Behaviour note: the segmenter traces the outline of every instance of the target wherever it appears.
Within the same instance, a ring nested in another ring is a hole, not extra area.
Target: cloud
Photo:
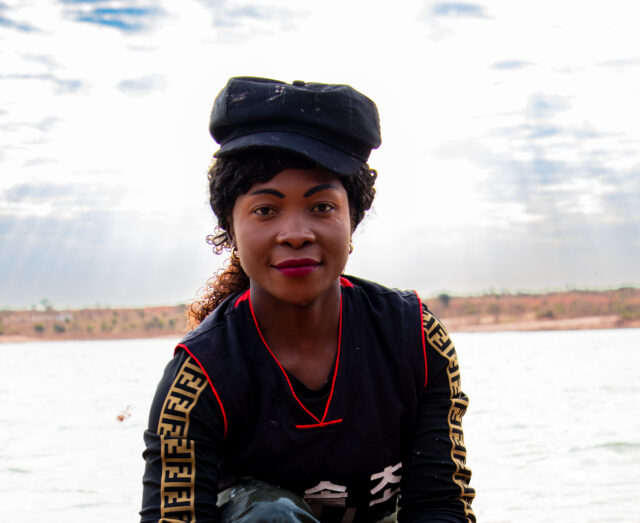
[[[568,98],[566,97],[554,95],[547,95],[539,93],[534,93],[529,97],[525,111],[527,115],[531,118],[537,119],[550,118],[554,116],[559,112],[563,111],[569,108]]]
[[[58,158],[39,157],[35,157],[27,160],[22,163],[22,167],[33,167],[42,165],[47,164],[58,163]]]
[[[54,130],[58,124],[58,123],[62,121],[59,117],[47,116],[36,122],[10,121],[6,123],[0,124],[0,129],[9,132],[17,131],[23,128],[34,129],[43,133],[48,133]]]
[[[635,58],[621,59],[617,59],[605,61],[596,64],[601,67],[625,68],[626,67],[635,67],[640,66],[640,56]]]
[[[49,73],[35,74],[15,74],[0,74],[0,80],[34,80],[48,82],[54,86],[56,94],[65,94],[74,93],[81,89],[84,85],[83,81],[76,79],[64,79]]]
[[[483,6],[475,3],[461,2],[439,2],[436,0],[425,0],[417,19],[426,24],[428,28],[427,38],[431,41],[436,42],[445,40],[454,37],[457,33],[454,29],[456,21],[465,19],[470,20],[485,20],[489,18]]]
[[[77,22],[94,24],[99,26],[117,29],[127,33],[141,32],[147,30],[153,21],[164,13],[160,8],[153,6],[144,6],[138,7],[136,2],[115,2],[111,0],[62,0],[62,3],[72,7],[67,8],[66,15]]]
[[[141,96],[146,95],[153,91],[159,90],[164,88],[166,84],[165,78],[161,75],[151,75],[142,77],[122,80],[117,86],[119,90],[128,95],[137,96]]]
[[[38,30],[33,26],[23,22],[17,22],[15,21],[0,15],[0,27],[15,29],[24,32],[31,32]]]
[[[13,203],[18,203],[27,201],[32,202],[38,202],[46,199],[57,198],[63,196],[67,196],[72,192],[76,192],[76,188],[68,185],[59,185],[48,183],[39,184],[25,183],[5,189],[3,196],[6,202]]]
[[[32,62],[46,66],[47,69],[57,69],[60,67],[56,59],[53,55],[49,55],[30,53],[22,53],[20,56],[27,61]]]
[[[267,3],[260,3],[256,2],[238,7],[231,7],[219,0],[204,0],[203,2],[212,11],[213,17],[213,26],[218,28],[255,31],[257,27],[261,32],[270,33],[276,33],[283,30],[294,20],[304,15],[303,13],[287,7],[271,5]],[[274,23],[280,22],[280,25],[274,25]]]
[[[186,230],[182,222],[162,229],[154,220],[145,220],[139,213],[122,211],[117,205],[110,208],[86,209],[73,217],[54,214],[45,216],[0,216],[0,307],[27,307],[47,296],[56,306],[93,306],[97,303],[115,305],[169,304],[187,301],[195,297],[197,291],[222,262],[212,254],[200,231]],[[47,190],[37,194],[27,189],[28,197],[38,198],[49,192],[56,193],[59,189]]]
[[[544,139],[555,137],[570,138],[576,140],[585,140],[606,137],[606,134],[595,130],[587,126],[576,127],[572,126],[564,126],[557,123],[550,119],[539,118],[520,125],[502,127],[489,131],[489,136],[496,136],[507,138],[525,140],[532,144],[538,139]]]
[[[4,28],[13,29],[23,32],[31,32],[38,31],[38,29],[29,23],[16,21],[9,17],[3,15],[2,13],[7,11],[11,8],[5,3],[0,1],[0,28]]]
[[[443,2],[435,4],[431,8],[431,14],[435,16],[444,17],[450,17],[461,18],[465,17],[470,18],[487,18],[484,8],[481,5],[469,3],[451,2]]]
[[[123,188],[115,185],[109,186],[97,183],[75,183],[29,182],[14,185],[6,188],[0,195],[0,216],[20,218],[36,217],[41,218],[67,220],[86,219],[88,213],[111,213],[118,209],[125,192]]]
[[[531,289],[566,285],[615,285],[625,282],[637,282],[640,272],[636,264],[640,256],[640,165],[623,169],[609,168],[609,158],[618,152],[602,150],[592,155],[584,142],[573,138],[574,130],[556,126],[548,137],[536,139],[519,138],[498,147],[492,139],[458,143],[445,152],[449,162],[466,158],[489,176],[473,187],[474,206],[482,205],[482,212],[473,223],[462,224],[463,230],[450,229],[441,239],[433,226],[411,237],[430,239],[425,244],[408,238],[403,259],[421,261],[409,266],[394,265],[394,270],[406,275],[406,281],[396,281],[395,286],[422,285],[424,289],[432,289],[433,282],[419,275],[437,273],[441,282],[452,282],[461,293],[485,289],[491,286]],[[580,156],[564,155],[563,149],[585,148]],[[609,139],[605,133],[595,133],[594,143]],[[447,253],[452,258],[441,261],[433,252]],[[384,274],[392,281],[402,277]],[[448,227],[450,218],[443,225]]]
[[[533,62],[514,59],[505,60],[492,63],[489,67],[496,70],[515,70],[520,69],[531,66],[536,64]]]
[[[640,165],[616,165],[615,159],[626,154],[621,143],[616,145],[616,137],[583,124],[579,126],[563,123],[556,115],[568,106],[565,97],[534,94],[520,114],[521,124],[501,127],[491,130],[482,141],[473,140],[453,141],[439,148],[436,155],[443,159],[467,159],[481,170],[490,174],[486,184],[477,188],[477,198],[490,206],[491,212],[500,213],[500,206],[519,205],[520,226],[515,222],[511,224],[517,237],[517,227],[530,227],[535,224],[536,230],[521,230],[532,238],[550,234],[567,242],[580,242],[580,235],[588,234],[595,222],[603,230],[627,225],[631,227],[640,223],[640,179],[638,172]],[[570,237],[570,230],[577,231],[581,227],[581,231]],[[569,224],[575,224],[576,230],[570,228]]]

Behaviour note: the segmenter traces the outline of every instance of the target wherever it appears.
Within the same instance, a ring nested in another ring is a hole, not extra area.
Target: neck
[[[283,345],[295,345],[297,352],[305,352],[312,351],[316,345],[326,345],[329,341],[333,346],[337,341],[337,337],[340,309],[340,288],[339,281],[311,303],[304,304],[293,304],[284,302],[251,288],[251,301],[255,316],[263,335],[273,350],[277,349],[276,345],[282,345],[281,341],[290,340]]]
[[[338,346],[341,299],[339,281],[313,302],[303,305],[296,305],[275,300],[270,296],[264,296],[259,292],[251,292],[251,302],[255,317],[265,342],[283,367],[310,388],[315,389],[320,388],[329,378],[329,373],[334,361]]]

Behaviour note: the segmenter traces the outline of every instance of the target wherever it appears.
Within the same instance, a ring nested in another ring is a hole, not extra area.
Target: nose
[[[280,222],[281,226],[276,238],[277,242],[281,245],[286,245],[298,249],[314,242],[316,238],[315,234],[305,219],[298,214],[293,214]]]

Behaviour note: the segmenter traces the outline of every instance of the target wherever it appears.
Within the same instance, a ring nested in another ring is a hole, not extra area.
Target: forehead
[[[340,179],[334,174],[321,168],[303,169],[288,168],[283,170],[268,181],[253,184],[247,192],[250,196],[254,192],[269,188],[274,189],[286,194],[291,193],[293,194],[320,185],[328,185],[327,189],[332,189],[340,191],[345,191],[344,187]]]

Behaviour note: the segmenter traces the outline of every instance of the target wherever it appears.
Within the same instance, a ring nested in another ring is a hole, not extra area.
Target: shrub
[[[444,308],[448,308],[451,298],[448,294],[444,293],[440,293],[437,298],[440,302]]]
[[[536,313],[536,318],[539,319],[554,319],[555,317],[553,310],[546,308],[548,309],[538,310]]]
[[[150,322],[145,323],[145,326],[144,324],[146,330],[153,329],[163,329],[164,327],[164,323],[161,319],[156,316],[154,316]]]

